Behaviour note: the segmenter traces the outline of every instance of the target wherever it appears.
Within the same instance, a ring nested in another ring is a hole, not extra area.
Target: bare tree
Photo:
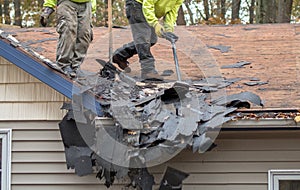
[[[4,16],[5,24],[10,24],[11,22],[10,16],[9,5],[9,0],[4,0],[4,7],[3,5],[4,12]]]
[[[239,15],[240,10],[241,0],[232,0],[232,21],[233,21],[240,18]]]
[[[278,5],[277,3],[278,10],[277,8],[276,22],[281,23],[289,23],[291,19],[291,15],[292,9],[293,0],[278,0]]]
[[[3,16],[2,4],[3,6],[3,0],[0,0],[0,23],[4,22],[2,21],[3,19],[2,14]]]
[[[204,7],[205,19],[206,20],[208,20],[210,17],[209,4],[208,0],[203,0]]]
[[[226,13],[226,0],[221,0],[221,15],[223,16],[221,16],[224,20]]]
[[[255,15],[254,14],[255,4],[255,0],[251,0],[249,8],[249,23],[252,24],[254,23],[254,19]]]
[[[176,23],[178,25],[186,25],[186,22],[184,16],[184,12],[182,6],[179,8],[178,15]]]
[[[292,9],[292,5],[293,1],[291,0],[258,0],[256,12],[257,12],[256,17],[257,24],[258,23],[277,23],[290,22],[291,13]]]
[[[15,17],[15,19],[14,17],[15,22],[14,24],[18,26],[21,26],[22,22],[21,11],[21,4],[20,0],[14,0],[14,1]]]

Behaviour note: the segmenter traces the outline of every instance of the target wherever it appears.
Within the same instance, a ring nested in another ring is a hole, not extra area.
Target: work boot
[[[63,71],[67,76],[71,78],[75,78],[76,76],[76,71],[71,68],[70,66],[65,66],[67,67],[62,68]]]
[[[163,81],[163,77],[161,75],[160,76],[156,70],[153,70],[149,72],[143,72],[141,73],[141,77],[143,81]]]
[[[113,55],[112,60],[113,62],[118,64],[119,68],[123,70],[127,73],[131,72],[131,68],[129,67],[129,63],[128,61],[121,58],[117,55]]]

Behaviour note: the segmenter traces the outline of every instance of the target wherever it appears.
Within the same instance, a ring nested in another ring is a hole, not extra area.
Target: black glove
[[[171,42],[172,43],[174,43],[180,38],[177,36],[172,32],[164,32],[162,35],[162,37]]]
[[[54,11],[54,9],[49,7],[45,7],[42,12],[40,16],[40,24],[44,27],[47,25],[48,21],[48,20],[50,16]]]

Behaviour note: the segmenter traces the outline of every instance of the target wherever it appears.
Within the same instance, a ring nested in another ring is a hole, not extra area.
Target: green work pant
[[[59,0],[57,10],[57,24],[56,29],[59,34],[59,38],[57,46],[56,59],[57,64],[62,68],[69,66],[73,69],[77,69],[83,61],[88,49],[90,42],[91,42],[92,32],[91,16],[92,16],[91,2],[81,3],[75,3],[69,0]]]

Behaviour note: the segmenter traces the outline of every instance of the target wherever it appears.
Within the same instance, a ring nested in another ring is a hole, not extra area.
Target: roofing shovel
[[[171,42],[172,46],[173,55],[175,64],[177,77],[178,81],[181,81],[181,76],[179,66],[177,55],[175,42],[178,40],[178,35],[177,37],[174,33],[170,32],[164,32],[162,35],[165,39]]]

